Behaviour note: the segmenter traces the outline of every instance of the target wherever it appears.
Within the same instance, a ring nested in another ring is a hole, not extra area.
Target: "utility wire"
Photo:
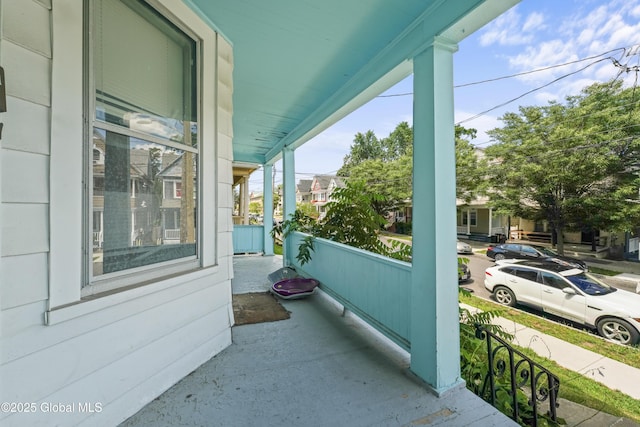
[[[475,119],[485,114],[522,98],[536,91],[544,88],[565,78],[583,71],[592,66],[607,60],[611,60],[615,66],[620,69],[616,79],[625,72],[636,71],[636,83],[640,66],[630,67],[622,64],[616,59],[609,56],[605,58],[601,57],[621,50],[626,53],[627,48],[616,48],[600,54],[576,60],[528,71],[500,77],[453,86],[459,88],[502,80],[531,74],[578,63],[597,58],[599,59],[577,70],[559,77],[541,86],[526,92],[510,100],[456,123],[458,125]],[[379,98],[396,97],[413,95],[413,92],[383,95],[376,96]],[[334,172],[318,174],[319,173],[295,172],[296,175],[314,176],[325,175],[332,175]],[[614,131],[620,129],[614,129],[581,136],[576,138],[582,138],[602,133]],[[600,111],[569,119],[576,120],[594,114],[603,113]],[[626,106],[636,104],[640,101],[636,101],[623,106],[610,107],[610,109],[622,108]],[[475,146],[485,145],[496,141],[491,140],[485,142],[473,144]],[[575,150],[577,147],[573,147],[560,151]],[[639,45],[633,45],[629,49],[637,48]],[[382,182],[395,182],[396,180]],[[573,138],[566,138],[565,140],[570,140]],[[585,146],[581,148],[587,148],[590,146]],[[622,139],[630,139],[628,137]]]
[[[621,50],[625,51],[627,48],[617,48],[606,52],[596,55],[560,64],[553,65],[541,68],[523,72],[505,76],[490,79],[474,82],[463,84],[455,85],[454,88],[460,88],[502,80],[531,74],[565,66],[574,64],[597,58]]]
[[[504,76],[473,82],[456,85],[452,86],[455,88],[460,88],[493,82],[513,78],[545,71],[570,65],[601,57],[621,50],[625,52],[627,48],[622,47],[620,48],[616,48],[600,54],[563,63],[540,68]],[[377,96],[377,98],[395,97],[408,96],[413,95],[413,92],[407,92],[403,93],[391,94]],[[640,45],[633,45],[628,49],[631,49]]]
[[[460,121],[455,124],[459,125],[471,121],[488,113],[509,104],[530,94],[544,88],[565,78],[583,71],[586,69],[603,61],[611,59],[612,58],[602,58],[577,70],[567,74],[559,77],[543,85],[528,91],[518,96],[500,104],[486,110],[468,118]]]
[[[474,82],[454,86],[454,88],[459,88],[502,80],[531,74],[578,63],[598,58],[598,60],[593,62],[582,68],[557,78],[541,86],[526,92],[512,99],[486,110],[471,117],[455,123],[458,125],[471,121],[488,113],[524,97],[534,92],[544,88],[565,78],[583,71],[588,68],[601,62],[607,60],[611,60],[615,66],[622,70],[618,73],[617,79],[624,72],[638,71],[639,67],[628,67],[624,66],[617,60],[609,56],[605,58],[601,57],[621,50],[624,55],[628,48],[617,48],[599,54],[577,60],[523,72],[505,76]],[[413,95],[413,92],[405,92],[407,93],[390,94],[377,96],[381,98],[396,97]],[[629,49],[637,48],[639,45],[632,45]]]

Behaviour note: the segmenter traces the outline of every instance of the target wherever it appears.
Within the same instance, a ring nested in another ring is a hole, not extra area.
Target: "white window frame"
[[[467,223],[469,222],[471,227],[477,227],[477,209],[471,209],[469,210],[465,210],[461,211],[462,221],[461,221],[463,226],[469,225]],[[467,221],[467,218],[469,218],[469,221]]]
[[[93,244],[87,245],[88,238],[83,239],[87,248],[84,252],[86,258],[84,262],[85,270],[83,281],[83,295],[91,295],[148,280],[181,272],[195,269],[200,267],[199,257],[201,241],[201,236],[196,234],[195,243],[195,255],[173,259],[98,275],[93,275]],[[85,49],[88,61],[85,83],[88,87],[85,95],[87,99],[85,116],[90,118],[86,131],[86,140],[91,140],[95,129],[102,131],[113,132],[127,138],[134,138],[151,143],[157,143],[169,148],[176,148],[186,152],[191,152],[197,156],[198,162],[196,171],[199,175],[200,149],[196,148],[201,146],[200,134],[198,132],[198,144],[195,148],[188,145],[144,134],[131,129],[104,121],[95,116],[96,106],[96,92],[93,79],[93,40],[87,40]],[[198,125],[201,119],[200,86],[202,79],[200,71],[201,55],[202,50],[198,38],[186,29],[181,27],[174,17],[169,14],[163,13],[164,18],[180,28],[185,36],[192,39],[196,44],[196,76],[197,106],[196,118]],[[92,188],[85,189],[87,210],[92,213],[93,207]],[[85,13],[85,18],[89,25],[93,26],[93,17],[89,16],[92,8],[88,8],[89,14]],[[88,176],[93,176],[90,161],[84,173]],[[198,202],[195,207],[198,213],[197,218],[201,218],[201,208]],[[173,197],[176,198],[176,184],[173,180]],[[199,187],[202,180],[198,177],[196,181]],[[90,221],[91,216],[85,214],[86,221]],[[201,230],[200,226],[196,223],[195,230]],[[93,34],[92,28],[88,28],[89,34]],[[133,180],[130,180],[129,187],[133,186]],[[136,0],[144,4],[145,0]],[[133,216],[130,212],[133,228]],[[132,240],[134,231],[130,233]],[[135,198],[133,192],[130,197]],[[85,224],[85,228],[92,226]]]
[[[47,324],[53,324],[118,303],[120,293],[140,295],[155,292],[168,286],[177,286],[189,280],[165,270],[168,278],[158,277],[151,281],[152,275],[137,275],[130,281],[135,285],[124,288],[119,284],[112,290],[86,301],[91,304],[76,305],[90,295],[89,289],[100,292],[94,287],[82,287],[85,281],[84,258],[90,240],[92,231],[77,225],[86,223],[87,214],[83,199],[86,184],[84,171],[89,160],[84,157],[85,133],[84,125],[83,50],[84,30],[83,9],[77,0],[57,0],[52,10],[53,54],[51,69],[51,118],[49,252],[49,296],[45,319]],[[202,197],[199,197],[200,211],[198,237],[200,244],[200,266],[208,270],[197,269],[191,273],[185,270],[181,273],[199,276],[217,271],[217,208],[218,186],[215,112],[218,108],[217,77],[218,34],[184,3],[171,0],[145,0],[164,15],[174,17],[176,25],[195,35],[201,43],[199,54],[202,61],[199,67],[201,78],[199,86],[200,136],[202,142],[199,155],[202,165],[198,171]]]

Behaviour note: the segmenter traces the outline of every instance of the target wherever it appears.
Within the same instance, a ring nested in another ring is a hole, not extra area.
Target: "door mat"
[[[275,321],[288,319],[291,315],[270,292],[259,292],[255,293],[234,294],[232,297],[235,325],[241,325]]]

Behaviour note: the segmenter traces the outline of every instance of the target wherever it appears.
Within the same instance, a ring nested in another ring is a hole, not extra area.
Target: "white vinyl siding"
[[[48,297],[47,280],[47,253],[49,249],[48,230],[49,188],[48,184],[50,91],[49,77],[51,64],[50,25],[50,11],[38,2],[2,1],[2,38],[1,42],[2,64],[5,70],[7,101],[7,112],[0,114],[4,126],[0,146],[0,242],[0,324],[6,332],[7,319],[21,319],[17,314],[27,307],[38,308],[42,317],[43,302]]]
[[[173,15],[201,40],[203,57],[201,176],[202,180],[202,269],[94,298],[81,297],[83,144],[82,109],[82,2],[75,0],[2,0],[0,47],[7,79],[8,112],[0,114],[0,120],[5,124],[0,145],[0,245],[3,255],[0,264],[0,401],[23,402],[99,402],[104,405],[101,413],[36,413],[27,420],[18,414],[0,413],[0,426],[42,425],[117,425],[231,343],[232,306],[231,301],[232,250],[231,237],[232,84],[233,48],[218,36],[183,3],[172,0],[149,0],[153,4]]]

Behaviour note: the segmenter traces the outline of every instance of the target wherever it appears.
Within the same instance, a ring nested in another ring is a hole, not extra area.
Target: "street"
[[[471,272],[471,280],[463,283],[460,286],[471,291],[474,295],[484,299],[491,299],[491,293],[484,288],[484,283],[485,269],[495,264],[494,262],[484,254],[475,254],[471,255],[459,255],[457,256],[469,259],[468,265]]]
[[[492,300],[491,295],[484,287],[484,278],[486,268],[494,265],[494,261],[483,254],[474,254],[472,255],[459,255],[457,256],[469,259],[468,265],[471,271],[471,280],[460,285],[461,286],[472,291],[474,295],[484,299],[488,299]],[[614,287],[632,292],[636,291],[636,283],[628,280],[618,279],[609,276],[595,275],[601,280],[607,284]]]

